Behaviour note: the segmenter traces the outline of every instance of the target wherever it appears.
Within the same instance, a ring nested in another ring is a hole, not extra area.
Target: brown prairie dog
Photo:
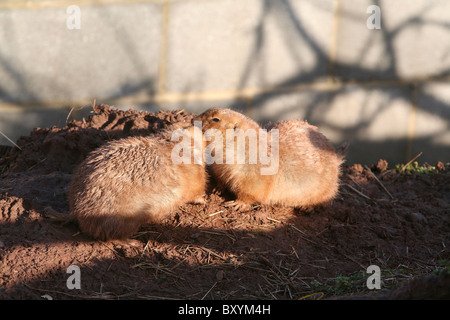
[[[264,203],[271,191],[274,179],[270,176],[266,175],[261,175],[260,172],[262,166],[258,158],[256,163],[250,163],[249,146],[248,140],[245,144],[245,159],[244,163],[238,163],[237,158],[238,152],[234,145],[237,141],[237,137],[227,142],[226,136],[228,129],[238,137],[237,131],[244,135],[247,132],[257,132],[261,128],[256,122],[240,113],[227,109],[210,109],[193,119],[193,121],[201,121],[205,139],[210,137],[211,143],[206,142],[210,148],[212,145],[214,156],[217,157],[210,167],[212,174],[216,179],[219,186],[223,188],[227,188],[237,196],[237,204],[244,208],[245,204],[256,203]],[[226,158],[228,153],[232,149],[235,151],[230,163]],[[222,136],[222,141],[214,133],[214,129]],[[219,150],[223,150],[221,157],[216,154]],[[257,139],[259,142],[259,137],[257,134]]]
[[[210,164],[213,176],[223,185],[236,195],[238,204],[246,203],[275,204],[294,207],[309,208],[316,205],[329,202],[337,195],[339,182],[340,166],[344,158],[336,152],[325,137],[313,126],[303,121],[296,120],[278,122],[269,129],[278,129],[278,145],[275,132],[268,131],[268,140],[266,140],[258,133],[258,146],[260,141],[266,141],[272,142],[272,147],[267,144],[267,151],[277,151],[278,169],[272,174],[261,174],[261,168],[265,167],[261,162],[240,164],[227,162]],[[228,109],[210,109],[193,119],[195,121],[202,121],[202,128],[206,136],[209,129],[215,129],[221,132],[225,138],[227,129],[255,130],[262,133],[260,126],[254,121],[242,114]],[[214,148],[223,145],[223,154],[227,153],[227,148],[231,148],[231,144],[210,139]],[[250,149],[246,144],[245,149],[247,158]]]
[[[79,166],[70,185],[69,194],[69,203],[72,216],[77,220],[80,227],[83,232],[95,238],[103,240],[127,238],[136,233],[141,225],[160,221],[166,217],[179,206],[187,202],[199,202],[205,190],[207,180],[204,163],[176,164],[172,161],[172,151],[175,145],[180,142],[170,140],[170,129],[159,137],[131,137],[110,142],[90,153],[83,163]],[[191,126],[185,129],[193,137],[195,132],[202,134],[198,128]],[[175,125],[172,129],[180,128]]]

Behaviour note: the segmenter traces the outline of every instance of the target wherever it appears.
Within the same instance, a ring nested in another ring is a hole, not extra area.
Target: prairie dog
[[[260,169],[264,166],[259,160],[253,164],[247,162],[243,164],[231,163],[211,163],[211,172],[216,179],[236,195],[238,206],[249,207],[243,204],[259,203],[263,204],[288,206],[309,209],[313,206],[331,201],[337,194],[339,183],[340,166],[343,161],[343,156],[337,153],[324,135],[319,132],[316,127],[300,120],[292,120],[275,123],[269,130],[277,129],[278,142],[275,138],[275,132],[268,132],[267,144],[273,144],[266,149],[273,151],[278,147],[278,169],[274,174],[262,175]],[[257,141],[265,143],[260,132],[261,127],[254,121],[242,114],[232,110],[215,108],[208,110],[196,117],[192,121],[202,121],[202,129],[204,133],[211,129],[219,130],[225,137],[227,129],[258,130]],[[214,147],[219,147],[221,141],[215,139],[210,142]],[[223,142],[224,154],[231,145]],[[247,158],[250,149],[246,144],[245,149]]]
[[[174,163],[172,157],[172,150],[178,142],[169,140],[170,130],[157,137],[133,137],[112,141],[91,152],[75,171],[73,179],[69,187],[69,202],[71,214],[78,222],[81,230],[94,238],[103,240],[127,238],[136,233],[142,224],[159,222],[166,217],[179,206],[187,202],[201,202],[206,186],[207,178],[204,163],[197,164],[193,161],[189,164],[182,163],[178,164]],[[200,129],[193,126],[184,129],[193,136],[201,133]],[[204,146],[194,145],[191,139],[191,146],[198,149]],[[181,126],[173,126],[171,129],[177,129]]]
[[[244,163],[238,163],[237,158],[237,145],[238,136],[245,138],[246,133],[256,133],[256,141],[260,141],[258,132],[261,128],[256,122],[242,114],[229,109],[218,109],[214,108],[206,111],[193,119],[193,121],[201,121],[202,129],[206,140],[211,140],[207,148],[212,147],[215,153],[222,149],[222,157],[216,158],[214,162],[210,164],[211,172],[220,187],[227,188],[237,196],[236,203],[238,207],[247,208],[246,204],[257,203],[265,203],[267,198],[271,193],[274,180],[272,176],[264,175],[260,175],[262,165],[258,156],[256,161],[251,162],[249,153],[250,149],[250,138],[245,140],[245,159]],[[227,153],[233,150],[232,165],[227,160]],[[214,130],[222,135],[222,140],[214,134]],[[227,134],[234,134],[231,139],[227,139]]]

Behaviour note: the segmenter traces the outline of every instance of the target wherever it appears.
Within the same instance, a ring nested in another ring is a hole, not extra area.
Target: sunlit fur
[[[343,161],[343,155],[336,152],[324,135],[320,133],[316,127],[300,120],[291,120],[276,123],[268,129],[269,134],[271,129],[279,129],[279,170],[273,175],[261,175],[261,163],[251,164],[219,164],[215,163],[211,164],[211,171],[220,184],[227,188],[235,194],[238,202],[249,203],[274,204],[295,207],[308,208],[331,201],[338,194],[340,167]],[[226,129],[257,130],[261,127],[253,120],[238,112],[228,109],[219,109],[215,108],[206,111],[193,120],[202,122],[202,128],[204,132],[210,129],[216,129],[221,131],[225,137]],[[224,141],[223,145],[225,154],[227,146]]]
[[[170,132],[165,132],[166,138],[132,137],[110,142],[91,152],[85,160],[74,173],[69,192],[69,202],[72,215],[76,218],[82,231],[95,238],[104,240],[111,239],[127,238],[136,233],[142,224],[161,221],[179,206],[187,202],[195,202],[201,198],[205,190],[207,179],[204,164],[174,164],[171,159],[171,152],[174,145],[179,142],[169,140]],[[185,129],[191,132],[200,129],[192,127]]]

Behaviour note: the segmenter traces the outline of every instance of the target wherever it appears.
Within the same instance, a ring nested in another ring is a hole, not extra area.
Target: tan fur
[[[83,163],[77,169],[70,185],[69,196],[69,202],[71,213],[78,222],[81,229],[84,233],[101,240],[126,238],[136,233],[142,224],[161,221],[172,211],[182,204],[199,200],[205,191],[207,179],[204,164],[174,164],[171,159],[172,148],[178,141],[170,141],[170,135],[168,130],[160,138],[140,137],[126,138],[110,142],[90,153]],[[192,126],[186,129],[190,132],[199,129]]]
[[[272,194],[268,201],[290,206],[303,207],[308,208],[319,204],[326,203],[334,199],[338,192],[339,183],[340,167],[343,161],[343,157],[337,153],[324,135],[319,132],[317,127],[313,126],[302,120],[290,120],[276,123],[271,129],[278,129],[280,134],[279,138],[280,148],[280,169],[276,178]]]
[[[236,195],[239,202],[269,204],[273,204],[296,207],[309,208],[316,205],[326,203],[332,200],[338,192],[340,167],[343,161],[343,156],[337,153],[323,134],[318,131],[316,127],[300,120],[291,120],[276,123],[270,129],[279,129],[279,170],[273,175],[261,175],[261,163],[253,164],[211,164],[211,170],[216,179]],[[204,131],[212,128],[222,131],[225,137],[225,130],[229,128],[259,130],[260,126],[254,121],[240,113],[227,109],[211,109],[206,111],[193,120],[202,122]],[[224,143],[224,148],[228,147]]]
[[[223,138],[223,155],[224,159],[222,164],[213,163],[210,167],[212,173],[217,179],[219,186],[226,187],[235,194],[240,202],[250,203],[263,202],[265,197],[269,195],[273,182],[273,177],[260,175],[260,164],[249,164],[248,159],[248,141],[246,144],[246,155],[245,164],[236,164],[231,165],[225,163],[226,151],[227,147],[225,138],[227,129],[242,130],[244,132],[249,129],[257,130],[261,128],[256,122],[242,114],[229,109],[211,109],[194,118],[194,121],[202,121],[202,129],[204,132],[209,129],[216,129],[222,132]],[[220,122],[212,121],[216,117],[220,118]],[[236,160],[237,153],[235,154],[235,164]]]

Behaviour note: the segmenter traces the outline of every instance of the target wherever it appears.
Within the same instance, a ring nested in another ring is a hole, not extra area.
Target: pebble
[[[410,217],[413,222],[415,222],[427,224],[428,222],[426,218],[422,213],[418,212],[414,212],[410,214]]]
[[[216,275],[216,279],[219,281],[223,280],[224,276],[225,276],[225,272],[221,270],[217,272]]]

